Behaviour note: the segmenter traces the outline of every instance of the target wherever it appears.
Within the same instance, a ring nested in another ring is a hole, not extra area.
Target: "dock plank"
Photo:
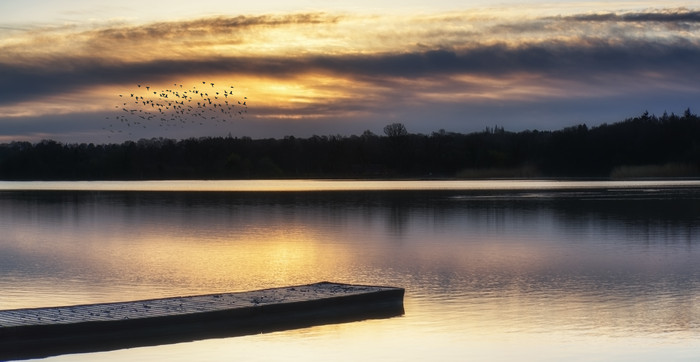
[[[27,309],[0,310],[0,360],[44,357],[59,354],[113,349],[193,340],[214,337],[231,336],[374,318],[383,318],[403,315],[403,288],[356,285],[323,282],[314,284],[267,289],[254,291],[177,297],[123,302]]]

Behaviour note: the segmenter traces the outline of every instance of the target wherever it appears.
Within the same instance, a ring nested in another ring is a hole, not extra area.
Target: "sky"
[[[644,113],[683,113],[688,107],[696,114],[700,105],[700,1],[474,1],[358,0],[248,1],[25,0],[0,2],[0,142],[54,140],[67,143],[108,143],[156,137],[176,139],[225,136],[260,138],[323,135],[358,135],[367,130],[380,135],[385,124],[402,122],[409,132],[428,134],[441,130],[468,133],[499,125],[509,131],[552,130],[584,123],[590,126],[620,121]]]

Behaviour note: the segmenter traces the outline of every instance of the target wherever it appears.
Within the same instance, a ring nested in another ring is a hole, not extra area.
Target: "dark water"
[[[402,286],[406,288],[406,315],[402,317],[257,335],[53,358],[57,360],[304,360],[388,360],[405,361],[444,360],[696,360],[700,355],[700,184],[601,184],[593,182],[570,188],[468,188],[463,189],[272,192],[1,191],[0,200],[0,309],[100,302],[254,289],[327,280],[340,282]]]

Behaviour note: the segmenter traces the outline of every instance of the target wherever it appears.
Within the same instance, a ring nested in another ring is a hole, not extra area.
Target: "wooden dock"
[[[396,316],[404,314],[403,304],[404,288],[340,284],[323,282],[314,284],[260,290],[247,292],[215,294],[124,302],[56,307],[9,310],[0,310],[0,360],[36,358],[68,353],[89,352],[188,341],[216,337],[235,336],[327,324]]]

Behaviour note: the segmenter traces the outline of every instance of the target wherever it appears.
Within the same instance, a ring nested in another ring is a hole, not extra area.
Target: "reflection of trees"
[[[553,206],[557,210],[556,214],[560,222],[571,227],[579,226],[586,222],[590,224],[589,228],[600,230],[615,229],[627,236],[629,241],[638,244],[661,243],[697,243],[700,235],[700,193],[688,190],[689,194],[661,195],[641,195],[624,197],[612,196],[607,199],[565,199],[557,200]]]
[[[500,215],[502,225],[494,224],[491,229],[513,228],[517,223],[525,227],[554,228],[566,233],[613,233],[634,244],[658,243],[680,243],[697,244],[700,239],[700,190],[680,188],[654,191],[644,190],[613,191],[599,190],[568,192],[570,191],[556,191],[546,192],[534,197],[527,192],[493,195],[477,195],[463,196],[456,199],[454,205],[445,205],[451,208],[461,208],[472,219],[477,220],[476,226],[485,225],[488,220]]]
[[[569,232],[586,229],[598,232],[610,232],[627,237],[628,242],[637,244],[654,243],[698,243],[700,232],[700,190],[690,189],[670,189],[651,192],[642,190],[621,192],[600,190],[571,192],[565,191],[546,192],[535,198],[528,192],[474,192],[467,194],[457,191],[408,191],[327,193],[325,202],[337,210],[361,210],[372,215],[374,220],[383,219],[388,230],[400,236],[409,232],[414,225],[413,220],[426,221],[438,229],[459,227],[473,231],[482,230],[517,233],[520,228],[560,229]],[[353,211],[346,211],[350,218]]]
[[[400,238],[415,229],[430,225],[437,230],[457,229],[472,232],[496,232],[517,233],[522,228],[538,228],[545,233],[550,229],[558,229],[568,233],[576,231],[596,233],[609,232],[625,236],[628,242],[641,245],[649,243],[686,243],[694,246],[700,239],[700,190],[689,188],[668,188],[670,189],[613,191],[599,190],[556,191],[540,192],[535,196],[529,191],[386,191],[307,192],[195,193],[106,192],[102,193],[64,192],[24,193],[13,196],[13,202],[41,204],[41,209],[60,208],[67,203],[82,205],[119,205],[142,214],[153,210],[188,209],[195,215],[198,211],[216,210],[243,215],[247,218],[269,218],[271,209],[300,218],[300,222],[315,222],[315,218],[320,218],[333,225],[342,225],[350,221],[372,228],[379,224]]]
[[[545,192],[533,197],[531,192],[489,192],[431,191],[365,191],[343,192],[225,194],[209,197],[211,203],[224,202],[228,205],[253,205],[263,207],[267,205],[294,209],[333,218],[330,222],[342,222],[354,219],[369,226],[381,221],[391,233],[401,237],[420,225],[431,224],[436,230],[457,228],[477,232],[496,232],[518,233],[523,228],[538,228],[545,232],[552,228],[570,232],[577,230],[588,230],[626,235],[629,242],[637,244],[667,242],[698,243],[700,232],[700,190],[680,188],[653,192],[641,190],[617,191],[594,190],[590,191],[557,191]]]
[[[393,234],[400,237],[406,232],[411,213],[411,207],[409,203],[395,200],[386,207],[386,224]]]

